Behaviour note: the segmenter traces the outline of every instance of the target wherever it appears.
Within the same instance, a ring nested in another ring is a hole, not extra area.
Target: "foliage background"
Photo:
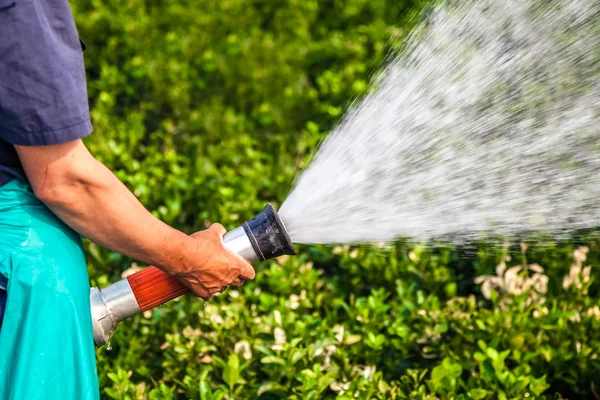
[[[101,389],[104,399],[189,399],[442,398],[469,399],[516,398],[580,398],[597,396],[600,312],[594,273],[598,264],[598,235],[586,233],[561,244],[544,237],[529,244],[504,246],[500,240],[458,247],[400,242],[392,247],[300,247],[300,256],[262,263],[256,280],[237,290],[229,290],[208,304],[187,296],[122,324],[111,341],[112,350],[98,349]],[[75,0],[71,2],[81,38],[87,43],[86,59],[90,104],[95,133],[86,141],[93,153],[119,176],[157,217],[190,234],[217,220],[230,229],[259,212],[268,200],[277,205],[285,198],[298,171],[306,166],[311,154],[352,101],[368,90],[369,77],[377,70],[386,54],[395,51],[428,4],[426,0]],[[87,243],[91,284],[103,286],[136,269],[131,260]]]

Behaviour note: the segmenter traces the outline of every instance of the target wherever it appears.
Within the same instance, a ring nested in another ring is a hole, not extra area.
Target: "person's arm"
[[[225,230],[221,225],[215,224],[205,231],[198,232],[190,236],[168,226],[148,212],[128,189],[111,171],[92,156],[80,139],[72,142],[48,146],[15,146],[27,176],[36,195],[60,218],[73,229],[94,242],[115,251],[146,263],[152,264],[177,277],[201,298],[208,299],[213,294],[221,291],[224,286],[242,284],[244,279],[254,279],[254,269],[240,257],[225,249],[222,240]]]
[[[15,6],[0,12],[0,140],[15,147],[26,174],[36,193],[56,215],[81,234],[106,247],[158,267],[177,276],[197,295],[206,298],[232,283],[241,284],[244,278],[252,279],[255,271],[242,258],[227,251],[222,245],[223,227],[217,225],[189,237],[154,218],[110,171],[91,156],[80,139],[92,133],[89,111],[82,49],[68,1],[18,1]]]

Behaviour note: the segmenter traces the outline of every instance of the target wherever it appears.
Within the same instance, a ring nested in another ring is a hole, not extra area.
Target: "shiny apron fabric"
[[[0,329],[1,329],[3,318],[6,302],[7,295],[6,292],[7,281],[5,277],[4,276],[0,274]]]
[[[0,187],[0,285],[6,287],[6,291],[0,290],[0,298],[5,291],[6,301],[0,332],[0,400],[40,399],[49,400],[83,399],[99,399],[99,392],[90,312],[88,275],[80,236],[64,224],[37,199],[27,184],[14,180]]]

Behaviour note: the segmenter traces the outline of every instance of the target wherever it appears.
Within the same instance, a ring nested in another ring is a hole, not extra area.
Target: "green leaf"
[[[455,379],[461,376],[463,369],[461,365],[459,364],[452,364],[449,370],[448,371],[448,377]]]
[[[116,383],[120,383],[122,381],[118,374],[110,372],[106,374],[109,378],[111,380]]]
[[[227,365],[224,369],[223,374],[223,380],[227,383],[230,388],[233,388],[237,383],[242,381],[240,374],[240,364],[238,355],[235,353],[231,353],[228,359]]]
[[[478,347],[483,351],[485,352],[487,348],[487,347],[486,343],[482,340],[478,340],[477,343]]]
[[[213,396],[212,389],[209,382],[204,380],[202,380],[199,385],[199,389],[200,397],[201,400],[213,400]]]
[[[283,392],[283,393],[287,392],[287,389],[283,386],[282,385],[275,382],[264,382],[259,388],[256,395],[260,396],[265,393],[268,392]]]
[[[480,369],[483,376],[486,381],[491,381],[495,380],[495,375],[494,370],[488,361],[487,360],[480,363]]]
[[[313,400],[318,398],[319,394],[320,393],[316,390],[312,389],[303,395],[303,399],[308,400]]]
[[[255,345],[254,348],[260,352],[269,356],[275,354],[272,350],[267,347],[260,345]]]
[[[292,352],[290,359],[290,363],[292,366],[296,364],[297,362],[301,360],[305,353],[303,350],[294,349]]]
[[[473,356],[474,359],[481,362],[485,360],[486,358],[486,357],[483,353],[479,352],[475,352]]]
[[[457,290],[457,283],[455,282],[449,282],[445,287],[446,296],[451,297],[452,297],[456,296]]]
[[[114,399],[119,399],[121,398],[121,394],[116,390],[112,388],[104,388],[104,393],[105,393],[110,397]]]
[[[497,359],[498,361],[499,356],[498,352],[494,348],[488,347],[486,350],[486,354],[494,363]]]
[[[432,370],[431,376],[431,380],[434,381],[440,381],[445,378],[448,372],[445,367],[446,366],[441,365],[436,367]]]
[[[470,399],[475,400],[481,400],[485,398],[488,394],[488,391],[484,389],[474,388],[476,389],[471,389],[468,391],[468,395]]]
[[[537,396],[541,395],[544,391],[550,387],[550,386],[546,381],[546,375],[543,376],[537,379],[533,379],[529,386],[529,389]]]
[[[525,337],[522,335],[518,335],[513,337],[512,337],[510,341],[512,347],[518,349],[522,347],[525,341]]]
[[[275,356],[266,356],[268,357],[264,357],[261,359],[261,363],[266,364],[275,364],[286,365],[286,361],[283,359],[279,357]]]

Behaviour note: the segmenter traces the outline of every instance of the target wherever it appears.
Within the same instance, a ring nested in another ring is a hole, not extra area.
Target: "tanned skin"
[[[224,247],[223,236],[226,231],[220,224],[214,224],[207,230],[194,233],[190,236],[169,226],[153,216],[109,169],[93,157],[81,140],[49,146],[15,146],[29,181],[37,197],[65,223],[83,236],[102,246],[135,259],[155,266],[176,277],[199,297],[208,300],[213,294],[221,292],[229,285],[240,286],[245,280],[254,279],[255,273],[251,265]]]

